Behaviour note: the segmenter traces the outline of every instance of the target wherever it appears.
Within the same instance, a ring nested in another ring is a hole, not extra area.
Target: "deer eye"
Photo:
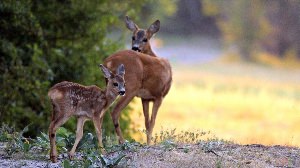
[[[113,86],[117,87],[118,85],[118,83],[113,83]]]
[[[143,42],[146,42],[149,41],[145,38],[144,40],[143,38]]]
[[[135,38],[136,37],[132,36],[132,40],[135,40]]]

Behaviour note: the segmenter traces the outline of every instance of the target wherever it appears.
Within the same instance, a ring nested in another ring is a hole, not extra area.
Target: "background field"
[[[300,146],[300,109],[299,105],[300,101],[300,70],[292,68],[281,68],[249,63],[234,63],[224,60],[221,56],[223,52],[216,41],[200,38],[200,41],[194,41],[190,44],[196,44],[200,47],[192,47],[189,49],[180,47],[187,39],[181,41],[183,42],[170,41],[162,39],[158,41],[164,45],[156,49],[158,54],[165,56],[171,61],[173,68],[173,84],[161,107],[156,121],[155,132],[159,134],[160,130],[172,129],[176,128],[177,131],[185,130],[194,131],[198,130],[202,131],[209,132],[211,137],[216,137],[244,144],[258,143],[268,145],[285,145]],[[135,110],[131,113],[134,117],[135,124],[131,126],[138,130],[145,129],[141,103],[140,99],[136,98],[133,106]],[[145,135],[139,130],[135,137],[145,142]]]

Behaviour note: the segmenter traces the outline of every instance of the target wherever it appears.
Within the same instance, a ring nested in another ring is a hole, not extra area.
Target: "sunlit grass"
[[[158,133],[162,128],[167,129],[187,130],[191,131],[196,130],[210,131],[213,136],[243,144],[256,143],[271,145],[277,144],[282,145],[300,146],[300,75],[299,70],[271,69],[266,67],[248,64],[235,64],[212,63],[185,67],[177,65],[173,66],[174,76],[173,74],[174,81],[171,90],[165,99],[158,114],[154,131]],[[134,104],[135,112],[132,112],[135,122],[135,128],[141,130],[145,129],[144,122],[140,100],[136,100]],[[135,137],[143,138],[140,140],[145,141],[145,136],[141,133]]]

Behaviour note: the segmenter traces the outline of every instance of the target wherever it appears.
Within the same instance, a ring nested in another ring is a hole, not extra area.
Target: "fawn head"
[[[123,64],[120,64],[117,69],[116,74],[113,74],[111,71],[101,64],[99,66],[101,69],[107,81],[107,90],[111,90],[112,92],[117,94],[118,95],[124,96],[125,94],[125,81],[124,79],[125,69]]]
[[[132,50],[144,53],[146,53],[148,52],[146,51],[150,49],[150,45],[149,41],[154,34],[159,31],[160,27],[160,22],[161,21],[157,20],[153,23],[150,26],[147,30],[141,29],[127,16],[125,18],[126,27],[133,32],[132,39]]]

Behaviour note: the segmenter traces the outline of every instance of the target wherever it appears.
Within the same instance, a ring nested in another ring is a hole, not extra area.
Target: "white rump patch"
[[[107,68],[110,69],[111,69],[112,63],[110,60],[108,63],[107,61]]]
[[[59,99],[63,97],[63,95],[60,91],[56,90],[55,90],[51,91],[51,93],[49,94],[49,98],[50,97],[53,99]]]

